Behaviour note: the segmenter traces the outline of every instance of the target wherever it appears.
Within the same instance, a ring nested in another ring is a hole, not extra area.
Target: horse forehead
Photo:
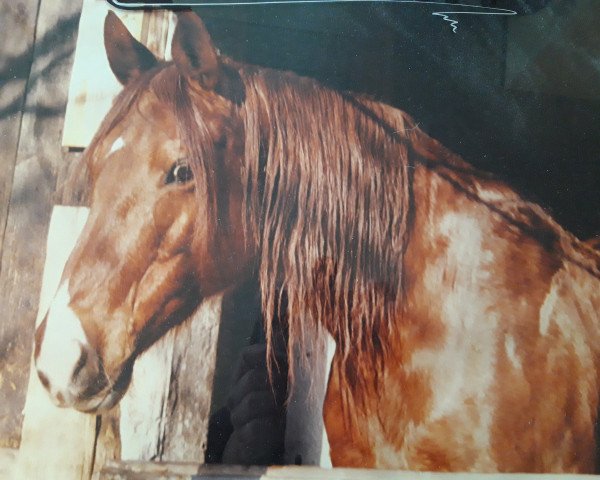
[[[144,134],[136,128],[129,129],[126,124],[124,128],[114,132],[106,139],[102,148],[101,158],[106,162],[124,162],[128,169],[136,160],[149,161],[151,167],[153,163],[160,168],[165,168],[164,161],[173,161],[184,156],[184,152],[181,141],[176,136],[172,136],[160,129],[152,130]]]
[[[124,138],[121,134],[113,141],[109,148],[108,153],[109,155],[118,151],[124,148],[125,146],[125,142]]]
[[[151,92],[144,92],[137,102],[120,119],[118,123],[109,133],[111,148],[114,143],[117,142],[117,147],[123,147],[122,143],[117,141],[119,137],[122,138],[125,144],[130,143],[134,144],[142,139],[146,143],[154,141],[159,142],[169,138],[176,138],[178,135],[177,120],[174,111],[170,106],[158,99],[156,95]]]

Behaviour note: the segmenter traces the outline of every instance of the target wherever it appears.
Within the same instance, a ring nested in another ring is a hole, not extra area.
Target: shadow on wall
[[[60,21],[40,39],[36,41],[36,55],[43,61],[39,64],[43,66],[38,70],[32,72],[33,46],[18,55],[0,60],[0,84],[4,90],[10,87],[12,82],[28,80],[28,90],[43,77],[47,78],[52,76],[54,69],[61,65],[64,60],[72,55],[73,50],[70,46],[70,42],[65,42],[64,39],[75,35],[79,21],[79,15],[74,15]],[[64,104],[56,105],[52,104],[50,99],[45,103],[38,104],[25,110],[23,98],[19,96],[15,97],[1,95],[0,100],[0,119],[6,118],[23,110],[44,118],[64,115]]]

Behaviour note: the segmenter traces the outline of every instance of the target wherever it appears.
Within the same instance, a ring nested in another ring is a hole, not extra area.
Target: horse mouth
[[[84,395],[74,403],[71,407],[83,413],[93,414],[106,412],[115,406],[120,401],[127,391],[131,378],[133,367],[133,361],[129,361],[125,366],[115,381],[111,382],[107,377],[105,387],[100,390],[90,395]]]
[[[103,396],[95,397],[76,404],[72,407],[81,412],[89,414],[99,414],[107,412],[117,404],[123,396],[126,390],[120,391],[110,390]]]

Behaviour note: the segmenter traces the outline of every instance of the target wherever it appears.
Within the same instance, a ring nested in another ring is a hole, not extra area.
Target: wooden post
[[[124,23],[133,36],[146,45],[157,57],[167,59],[170,53],[167,47],[174,30],[175,15],[168,11],[158,11],[150,12],[118,10],[110,6],[106,0],[84,0],[79,29],[79,37],[69,89],[69,98],[65,116],[65,124],[62,141],[62,146],[82,148],[87,147],[105,115],[111,107],[113,100],[122,88],[111,71],[105,54],[103,40],[103,25],[108,10],[114,11]]]
[[[185,322],[169,332],[138,359],[135,363],[131,386],[120,404],[119,433],[121,460],[189,461],[203,462],[210,410],[210,403],[216,357],[216,351],[221,305],[221,295],[205,300],[195,314]]]
[[[8,203],[11,190],[23,108],[25,100],[26,89],[33,57],[33,45],[39,0],[28,0],[19,2],[1,2],[0,7],[0,17],[5,27],[4,38],[0,45],[0,57],[4,63],[0,72],[1,85],[0,94],[0,157],[2,167],[0,171],[0,252],[2,248],[2,242],[8,209]],[[11,441],[0,431],[0,446],[10,445]]]
[[[2,249],[0,280],[0,303],[2,307],[2,320],[0,324],[0,399],[0,435],[3,446],[17,447],[19,442],[35,319],[43,267],[47,230],[55,193],[57,178],[66,164],[60,143],[71,64],[81,3],[77,0],[62,3],[51,0],[41,0],[38,10],[34,1],[3,2],[3,8],[22,8],[23,17],[2,16],[3,28],[12,21],[23,22],[23,28],[29,29],[37,14],[37,22],[32,56],[33,60],[24,104],[18,102],[18,111],[23,108],[12,188],[8,188],[10,181],[0,181],[8,189],[0,191],[1,203],[10,194],[8,216],[4,207],[0,211],[0,230],[5,228]],[[21,39],[25,50],[24,62],[33,38],[27,39],[28,33],[14,32],[11,24],[11,32],[3,31],[3,43]],[[5,129],[3,123],[0,137],[7,133],[7,140],[13,144],[13,150],[0,153],[8,155],[8,175],[10,176],[10,156],[14,154],[15,133]],[[1,96],[6,95],[4,81]],[[16,87],[7,86],[7,92]]]
[[[331,468],[331,462],[328,439],[326,433],[323,420],[323,405],[326,393],[331,363],[335,350],[335,341],[328,334],[326,338],[315,338],[314,332],[306,331],[304,335],[307,346],[304,350],[305,358],[302,358],[300,350],[295,352],[294,372],[294,383],[291,390],[287,408],[284,463],[291,465],[310,465]]]
[[[10,448],[0,448],[0,478],[4,478],[9,479],[13,478],[13,472],[15,467],[18,450]]]
[[[65,480],[87,480],[92,472],[96,422],[95,416],[57,407],[51,401],[47,393],[40,384],[31,361],[31,367],[27,397],[25,406],[21,445],[14,475],[14,479],[37,478],[59,478]],[[47,245],[47,251],[36,325],[43,319],[58,288],[63,268],[87,218],[87,209],[74,207],[60,207],[54,209],[50,223]]]

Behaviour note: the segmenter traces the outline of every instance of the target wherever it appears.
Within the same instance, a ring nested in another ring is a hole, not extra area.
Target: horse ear
[[[217,51],[213,45],[211,38],[205,26],[199,17],[190,11],[178,12],[178,22],[173,36],[172,47],[172,57],[175,63],[183,74],[196,81],[205,89],[212,90],[216,88],[219,81],[220,71]]]
[[[134,78],[153,67],[157,64],[157,60],[153,54],[142,44],[135,39],[115,13],[110,10],[105,18],[104,31],[104,43],[110,67],[117,79],[124,85]]]

